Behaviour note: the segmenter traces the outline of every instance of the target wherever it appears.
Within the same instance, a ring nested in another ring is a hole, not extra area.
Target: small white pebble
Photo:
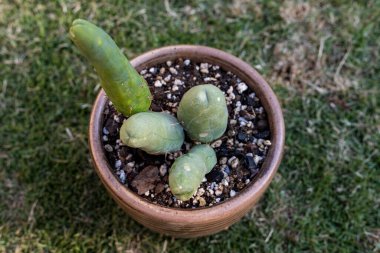
[[[135,162],[133,161],[128,163],[127,162],[127,166],[133,168],[135,166]]]
[[[126,178],[126,174],[125,174],[124,170],[121,170],[120,173],[119,178],[122,183],[125,183]]]
[[[248,122],[244,117],[239,117],[239,120],[238,118],[240,126],[246,126]]]
[[[157,69],[153,67],[149,69],[149,72],[153,74],[155,74],[157,70]]]
[[[254,156],[254,161],[256,165],[262,160],[262,157],[261,157],[257,155]]]
[[[108,136],[107,135],[103,135],[102,139],[104,140],[102,141],[108,141]]]
[[[196,195],[198,196],[202,196],[205,192],[206,191],[202,188],[199,188]]]
[[[173,85],[172,87],[172,91],[176,91],[179,90],[179,89],[178,85]]]
[[[215,201],[217,203],[219,203],[221,199],[220,198],[216,198]]]
[[[246,185],[250,183],[250,179],[246,179],[245,183]]]
[[[154,84],[155,87],[162,87],[162,84],[160,80],[156,80]]]
[[[150,193],[149,190],[144,193],[145,196],[149,196]]]
[[[236,194],[237,193],[233,190],[231,190],[229,194],[230,194],[230,197],[234,197]]]
[[[174,81],[174,85],[183,85],[184,83],[184,82],[178,79],[175,79]]]
[[[231,126],[236,125],[237,121],[235,119],[231,119],[230,121],[230,125],[233,125]]]
[[[212,149],[213,148],[217,148],[221,146],[222,142],[222,140],[217,140],[211,144]]]
[[[226,179],[222,179],[222,185],[226,186],[226,188],[229,184],[228,180]],[[227,176],[227,178],[228,178],[228,177]]]
[[[187,59],[184,61],[184,65],[188,66],[189,64],[190,66],[190,61],[191,60]]]
[[[167,75],[164,79],[165,82],[169,82],[171,78],[171,77],[170,73],[169,75]]]
[[[178,72],[175,68],[171,67],[170,66],[169,70],[171,74],[176,75],[178,74]]]
[[[165,72],[166,71],[165,68],[162,67],[159,72],[162,76]]]
[[[172,61],[167,61],[166,63],[169,68],[172,64]]]
[[[220,196],[223,192],[220,190],[216,190],[215,193],[216,196]]]
[[[161,176],[165,176],[167,172],[167,166],[168,165],[164,164],[160,166],[159,171]]]
[[[116,169],[120,169],[120,168],[122,164],[121,160],[117,160],[115,163],[115,167]]]
[[[220,78],[221,76],[218,72],[215,76],[216,79]]]
[[[147,72],[147,70],[145,69],[141,71],[140,74],[141,75],[145,75]]]
[[[201,69],[208,69],[209,68],[209,64],[207,63],[201,63],[200,66]]]
[[[203,81],[207,82],[216,81],[216,79],[212,77],[207,77],[203,79],[205,80]]]
[[[198,200],[196,199],[195,198],[192,202],[193,206],[194,205],[198,204]]]
[[[228,95],[229,94],[233,93],[233,86],[230,86],[228,90],[227,91]]]
[[[113,118],[115,122],[120,123],[120,117],[116,115],[114,115],[114,118]]]
[[[255,111],[256,113],[261,114],[264,112],[264,108],[262,107],[258,107],[260,108],[256,108]]]
[[[172,98],[172,94],[170,93],[167,94],[167,99],[171,99]]]
[[[110,134],[109,133],[108,129],[104,127],[103,129],[103,133],[106,135]]]
[[[218,70],[220,67],[217,65],[215,65],[211,68],[214,70]]]
[[[269,146],[271,146],[271,141],[269,140],[265,140],[264,143],[264,145]]]
[[[207,182],[207,180],[205,176],[202,180],[202,182]]]
[[[106,151],[111,152],[113,151],[113,149],[111,145],[110,144],[106,144],[104,147]]]
[[[208,191],[212,196],[214,193],[215,192],[211,189],[208,189]]]

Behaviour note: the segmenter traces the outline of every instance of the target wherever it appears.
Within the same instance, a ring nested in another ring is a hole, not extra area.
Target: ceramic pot
[[[189,238],[213,234],[225,229],[236,222],[250,210],[260,198],[268,187],[276,172],[281,162],[284,146],[285,129],[283,116],[280,105],[273,91],[264,79],[248,64],[234,56],[219,50],[202,46],[178,45],[156,49],[143,54],[130,61],[138,71],[171,60],[173,61],[178,58],[189,59],[194,62],[206,62],[218,65],[226,71],[230,71],[236,75],[252,89],[259,98],[267,114],[271,135],[271,144],[266,158],[259,173],[252,182],[232,198],[210,207],[202,207],[194,209],[188,209],[170,208],[151,203],[122,185],[112,171],[111,165],[108,163],[102,143],[102,135],[103,113],[107,100],[103,89],[98,95],[92,110],[89,129],[89,144],[94,166],[99,177],[110,194],[119,205],[124,209],[127,214],[140,223],[154,231],[172,236]]]

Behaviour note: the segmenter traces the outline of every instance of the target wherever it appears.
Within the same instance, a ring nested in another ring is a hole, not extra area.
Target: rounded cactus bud
[[[131,117],[124,121],[120,130],[120,138],[122,142],[128,146],[141,149],[150,154],[163,154],[176,151],[180,149],[184,141],[184,133],[182,127],[175,117],[163,112],[153,112],[143,112],[132,115]]]
[[[200,185],[205,174],[209,173],[216,164],[217,160],[215,152],[209,145],[204,144],[194,146],[188,153],[177,158],[170,169],[169,174],[169,182],[170,188],[173,194],[179,199],[183,201],[190,199],[197,190]]]
[[[203,143],[208,143],[222,136],[227,127],[228,115],[227,107],[224,94],[220,89],[213,85],[199,85],[192,88],[185,93],[180,102],[178,109],[177,116],[180,122],[182,123],[190,138],[195,141],[199,141]]]

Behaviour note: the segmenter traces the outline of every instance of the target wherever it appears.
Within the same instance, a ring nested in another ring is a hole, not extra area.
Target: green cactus
[[[224,94],[220,89],[213,85],[199,85],[192,88],[186,92],[180,102],[178,109],[177,116],[180,122],[182,123],[190,138],[195,141],[199,141],[203,143],[208,143],[222,136],[227,127],[228,113]]]
[[[197,190],[200,185],[205,174],[209,173],[216,164],[217,160],[215,152],[209,145],[204,144],[194,146],[188,153],[177,158],[170,169],[169,174],[169,182],[170,188],[173,194],[179,199],[183,201],[190,199]]]
[[[148,86],[144,78],[138,74],[109,35],[100,28],[89,22],[81,19],[76,19],[72,24],[69,34],[71,39],[82,53],[90,62],[95,68],[101,80],[101,84],[107,95],[114,105],[117,110],[127,116],[140,112],[147,111],[151,103],[151,94]]]
[[[180,149],[184,141],[184,133],[182,127],[175,117],[163,112],[142,112],[131,116],[131,117],[124,121],[120,130],[120,138],[123,143],[131,147],[141,149],[150,154],[163,154],[176,151]]]

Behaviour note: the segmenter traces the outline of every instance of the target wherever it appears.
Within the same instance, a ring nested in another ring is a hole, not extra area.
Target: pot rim
[[[103,113],[106,102],[108,101],[103,90],[100,91],[93,106],[91,114],[89,129],[89,142],[90,150],[93,162],[98,175],[105,186],[110,191],[117,202],[121,202],[126,204],[136,212],[160,219],[164,222],[182,223],[197,222],[217,220],[222,213],[224,217],[235,214],[238,208],[248,208],[254,203],[254,199],[262,195],[269,185],[277,170],[281,161],[283,154],[285,134],[285,128],[283,116],[279,102],[273,91],[267,83],[256,70],[252,68],[249,64],[234,56],[221,50],[209,47],[196,45],[173,45],[151,50],[133,59],[130,63],[139,71],[146,67],[168,61],[163,59],[189,58],[191,61],[195,58],[202,59],[201,62],[217,62],[220,67],[235,74],[251,88],[258,96],[267,114],[270,127],[272,144],[256,179],[239,192],[233,197],[210,207],[201,207],[193,209],[186,209],[167,207],[152,203],[136,194],[120,183],[109,164],[105,155],[101,139]],[[195,60],[197,63],[201,60]]]

